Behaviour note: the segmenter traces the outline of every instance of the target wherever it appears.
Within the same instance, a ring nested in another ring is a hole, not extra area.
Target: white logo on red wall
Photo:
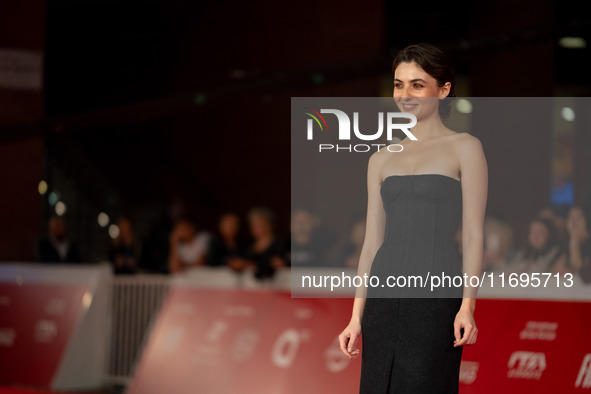
[[[331,372],[336,373],[340,372],[346,368],[350,364],[348,358],[341,352],[339,341],[337,336],[326,349],[324,353],[325,361],[327,369]]]
[[[38,320],[35,329],[35,341],[43,343],[49,343],[53,341],[57,334],[57,326],[55,322],[50,320]]]
[[[469,384],[473,383],[476,379],[479,366],[479,362],[467,361],[461,361],[460,370],[459,381],[465,384]]]
[[[558,322],[548,322],[528,321],[524,329],[520,333],[520,339],[531,340],[538,340],[553,341],[556,337],[556,331],[558,326]]]
[[[0,327],[0,346],[4,346],[9,347],[13,346],[16,335],[16,333],[14,329],[10,328]]]
[[[508,364],[509,369],[507,375],[510,378],[537,379],[540,379],[542,374],[546,367],[546,361],[545,354],[541,352],[515,351],[510,357]]]
[[[232,359],[237,362],[243,362],[249,359],[254,353],[257,345],[260,339],[258,332],[253,328],[242,330],[237,336],[234,341],[234,345],[232,346],[231,355]]]
[[[195,361],[200,364],[213,365],[220,365],[222,360],[222,336],[228,331],[229,327],[228,323],[224,320],[215,320],[212,324],[204,336],[204,342],[197,348]]]
[[[64,299],[60,298],[52,298],[47,301],[47,302],[44,309],[45,309],[45,313],[52,315],[62,315],[65,313],[66,307],[66,302]]]
[[[591,388],[591,353],[589,353],[584,356],[575,384],[575,388],[581,387],[582,388]]]
[[[295,329],[286,329],[277,339],[273,347],[271,358],[274,365],[278,367],[285,368],[291,367],[297,356],[300,345],[310,339],[310,334],[309,330],[305,330],[299,331]]]

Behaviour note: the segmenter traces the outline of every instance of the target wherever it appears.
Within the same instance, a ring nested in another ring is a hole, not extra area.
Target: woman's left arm
[[[467,278],[474,276],[481,278],[484,250],[484,222],[488,191],[488,167],[482,145],[479,139],[469,134],[465,134],[455,147],[460,166],[462,187],[462,237],[463,259],[463,272]],[[471,287],[469,280],[466,287],[465,283],[462,303],[459,311],[456,316],[454,324],[455,346],[475,343],[478,330],[473,317],[478,287]],[[462,327],[464,330],[463,337],[461,333]]]

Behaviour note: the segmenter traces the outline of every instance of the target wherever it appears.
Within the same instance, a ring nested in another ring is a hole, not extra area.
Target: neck
[[[444,134],[445,126],[441,120],[438,112],[425,119],[418,121],[416,126],[411,129],[412,134],[418,139],[412,142],[419,142],[432,139],[440,136]]]

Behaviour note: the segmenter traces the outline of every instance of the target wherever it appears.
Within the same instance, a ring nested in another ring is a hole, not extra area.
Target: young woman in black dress
[[[477,276],[481,274],[483,255],[483,228],[487,197],[488,179],[487,163],[480,140],[468,133],[458,133],[445,127],[441,119],[449,114],[448,97],[454,97],[455,79],[452,63],[444,52],[428,43],[410,46],[400,51],[393,63],[394,85],[393,97],[400,111],[415,115],[418,123],[410,130],[418,140],[405,139],[399,143],[404,148],[400,153],[382,149],[371,156],[368,166],[368,202],[365,239],[359,262],[359,274],[377,275],[382,283],[386,277],[408,274],[439,274]],[[462,287],[450,293],[413,298],[397,293],[381,293],[370,287],[358,289],[350,322],[339,336],[341,349],[350,359],[362,354],[360,393],[458,393],[462,346],[476,343],[477,331],[474,316],[476,288]],[[454,235],[462,222],[462,257],[454,244]],[[356,348],[357,342],[362,335],[363,352]]]

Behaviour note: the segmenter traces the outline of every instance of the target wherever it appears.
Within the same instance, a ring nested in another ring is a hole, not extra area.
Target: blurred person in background
[[[494,216],[487,215],[484,224],[484,248],[483,271],[488,272],[502,272],[504,264],[507,262],[508,256],[512,253],[513,239],[513,232],[511,226],[504,221]]]
[[[243,241],[240,237],[240,220],[237,214],[233,213],[225,213],[220,218],[218,224],[218,233],[212,236],[209,247],[209,251],[206,264],[210,266],[228,266],[230,259],[243,257],[245,252],[246,247]]]
[[[52,216],[49,221],[49,231],[48,236],[39,240],[36,246],[36,257],[37,261],[47,263],[78,263],[82,262],[80,251],[77,243],[69,239],[67,235],[67,227],[64,218],[59,216]]]
[[[142,255],[139,263],[141,268],[148,271],[163,273],[169,273],[170,237],[176,222],[187,213],[186,205],[181,197],[176,197],[171,202],[165,211],[151,229],[142,249]]]
[[[569,272],[579,276],[586,284],[591,283],[591,238],[587,220],[587,216],[581,207],[575,206],[569,210],[566,225],[569,237],[567,247],[557,264],[555,271],[561,273]]]
[[[303,209],[298,209],[293,211],[290,222],[291,244],[291,250],[289,256],[291,266],[298,267],[327,266],[326,254],[328,249],[334,241],[333,233],[322,227],[320,218],[309,210]]]
[[[346,267],[354,268],[358,268],[358,263],[360,258],[364,240],[366,227],[366,223],[364,220],[360,220],[355,222],[351,228],[347,245],[345,248],[345,254],[343,260]]]
[[[554,224],[556,231],[556,237],[558,242],[562,245],[567,245],[569,236],[566,226],[566,217],[570,208],[571,207],[565,206],[554,206],[544,208],[539,212],[538,216],[543,218],[547,218],[551,220]]]
[[[556,231],[553,222],[546,218],[537,217],[530,222],[527,245],[516,252],[509,260],[505,267],[505,271],[509,273],[548,273],[552,272],[562,251],[562,247],[558,242],[556,238]]]
[[[277,270],[288,267],[290,261],[286,258],[289,251],[289,245],[284,239],[275,234],[274,227],[275,216],[272,211],[264,207],[255,207],[249,211],[248,216],[250,231],[253,241],[251,245],[245,252],[244,258],[235,257],[229,260],[229,266],[236,271],[241,272],[247,270],[253,270],[256,278],[260,280],[272,278]]]
[[[109,259],[113,266],[115,274],[132,274],[138,271],[138,264],[141,253],[141,247],[137,239],[130,219],[126,217],[120,217],[117,222],[117,225],[119,229],[119,235],[112,241],[111,248],[109,252]]]
[[[207,231],[199,231],[198,227],[195,220],[188,216],[182,216],[176,223],[169,237],[170,243],[170,248],[168,260],[168,265],[170,273],[178,273],[190,268],[201,266],[205,264],[211,236]]]

